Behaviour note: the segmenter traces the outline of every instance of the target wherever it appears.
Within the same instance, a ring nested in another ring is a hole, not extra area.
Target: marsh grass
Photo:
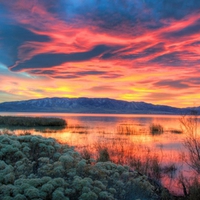
[[[82,157],[82,158],[86,160],[87,164],[91,164],[92,153],[88,150],[87,149],[83,149],[80,153]]]
[[[67,124],[65,120],[64,119],[56,118],[51,118],[35,117],[31,117],[13,116],[0,116],[0,125],[3,126],[13,126],[18,127],[16,126],[24,127],[28,127],[47,126],[51,127],[62,126],[66,126]]]
[[[155,152],[145,146],[134,144],[132,143],[127,140],[122,142],[123,138],[115,138],[115,140],[104,142],[105,141],[100,141],[93,146],[84,147],[91,153],[92,151],[93,153],[94,154],[89,156],[94,158],[98,161],[100,161],[99,157],[99,155],[103,155],[102,150],[106,151],[106,156],[108,153],[109,157],[109,160],[115,163],[123,165],[127,165],[138,172],[152,178],[152,179],[158,181],[160,184],[162,176],[169,176],[173,178],[173,172],[175,175],[177,168],[175,164],[167,164],[163,165],[162,162],[162,158],[163,156],[161,152],[153,153]]]
[[[129,165],[134,169],[142,174],[144,174],[150,177],[155,180],[160,181],[162,170],[160,158],[156,155],[152,155],[150,151],[148,151],[147,154],[140,157],[136,155],[132,156],[129,161]]]
[[[84,130],[83,128],[83,130],[77,129],[78,130],[73,130],[72,133],[83,134],[88,134],[88,130]]]
[[[97,161],[100,162],[105,162],[110,161],[110,156],[107,148],[103,148],[105,149],[101,149],[100,148],[98,157]]]
[[[149,128],[151,134],[154,135],[158,135],[163,133],[164,131],[163,126],[159,124],[151,124]]]
[[[182,131],[183,130],[174,129],[170,130],[171,133],[178,134],[182,134],[184,132]]]
[[[88,127],[86,126],[81,125],[77,124],[73,124],[75,125],[69,125],[68,128],[71,129],[88,129]]]
[[[199,174],[200,174],[200,137],[198,129],[199,123],[197,114],[193,114],[195,115],[187,116],[183,116],[180,120],[182,127],[183,130],[186,134],[186,136],[183,142],[183,144],[188,152],[188,154],[189,155],[185,156],[185,162],[194,170]]]
[[[89,128],[90,127],[81,125],[77,124],[72,125],[74,124],[72,124],[67,126],[67,131],[72,132],[70,133],[84,134],[88,134],[89,132],[88,130]]]
[[[36,132],[45,133],[56,133],[60,130],[62,130],[62,128],[58,129],[51,128],[45,129],[47,128],[43,129],[35,129]]]
[[[119,125],[121,126],[117,126],[117,134],[124,135],[133,135],[137,133],[137,132],[132,125]]]
[[[82,151],[81,150],[81,154],[85,160],[86,159],[90,164],[91,157],[95,158],[96,162],[105,162],[109,161],[122,165],[127,165],[131,167],[131,169],[132,169],[151,178],[151,179],[160,183],[160,180],[162,176],[164,168],[161,164],[161,159],[157,154],[153,154],[150,150],[150,149],[142,147],[136,147],[132,147],[132,151],[129,151],[127,154],[127,149],[121,144],[120,146],[116,141],[115,145],[114,142],[112,148],[110,145],[103,143],[99,143],[95,145],[96,153],[93,152],[86,148]],[[138,151],[142,151],[143,155],[135,153],[137,152],[136,148],[138,148]],[[117,152],[116,150],[115,148],[117,148]]]
[[[180,122],[182,127],[183,132],[187,135],[186,136],[183,142],[183,144],[187,151],[185,154],[182,154],[183,161],[195,172],[195,177],[194,175],[189,178],[185,177],[181,174],[179,178],[179,181],[183,188],[184,193],[185,195],[185,199],[190,200],[195,200],[200,199],[200,144],[199,123],[199,116],[197,111],[193,110],[189,115],[182,116],[182,118],[180,118]]]

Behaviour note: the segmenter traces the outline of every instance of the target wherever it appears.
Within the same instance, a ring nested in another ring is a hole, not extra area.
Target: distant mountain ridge
[[[0,112],[44,112],[79,113],[108,113],[115,114],[113,113],[120,114],[178,114],[189,113],[193,108],[179,108],[162,105],[154,105],[149,103],[141,102],[129,102],[125,101],[106,98],[87,98],[83,97],[77,98],[63,98],[53,97],[55,98],[50,98],[36,99],[21,101],[8,102],[0,103]],[[200,111],[200,107],[196,107],[195,110]]]

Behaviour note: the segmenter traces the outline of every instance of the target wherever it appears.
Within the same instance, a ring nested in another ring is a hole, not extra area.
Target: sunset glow
[[[170,0],[166,1],[146,0],[123,0],[111,1],[103,0],[99,1],[95,0],[88,1],[74,0],[36,0],[32,1],[28,0],[0,0],[0,102],[49,97],[104,97],[130,101],[143,101],[155,104],[162,104],[179,107],[200,106],[200,12],[200,0],[182,1]]]

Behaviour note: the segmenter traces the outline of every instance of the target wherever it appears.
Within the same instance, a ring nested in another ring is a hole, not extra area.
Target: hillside
[[[105,98],[60,98],[54,97],[56,98],[48,98],[28,100],[24,101],[6,102],[0,104],[0,111],[3,112],[55,112],[78,113],[113,113],[120,114],[118,113],[125,114],[178,114],[189,113],[190,110],[195,108],[186,108],[182,109],[163,105],[155,105],[143,102],[130,102]]]

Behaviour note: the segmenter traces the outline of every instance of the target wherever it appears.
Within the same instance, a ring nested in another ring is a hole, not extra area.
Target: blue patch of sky
[[[41,77],[31,75],[28,73],[24,72],[20,72],[16,73],[9,70],[5,65],[0,62],[0,75],[11,76],[13,77],[26,78],[34,79],[41,78]]]

